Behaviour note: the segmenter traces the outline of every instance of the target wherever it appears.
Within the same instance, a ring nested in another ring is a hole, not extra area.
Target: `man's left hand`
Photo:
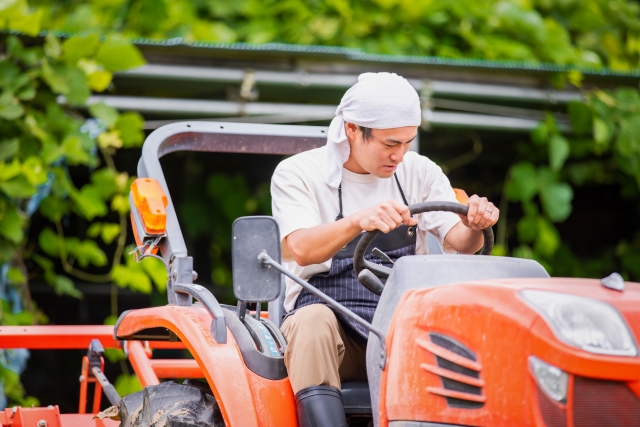
[[[489,202],[487,198],[474,195],[469,198],[467,204],[469,207],[468,213],[466,216],[458,214],[460,217],[462,222],[465,226],[475,230],[482,230],[492,226],[499,220],[499,210],[493,203]]]

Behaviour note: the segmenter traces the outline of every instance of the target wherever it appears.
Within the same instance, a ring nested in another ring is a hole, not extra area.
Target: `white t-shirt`
[[[271,181],[272,213],[278,224],[283,242],[285,237],[296,230],[334,222],[339,212],[338,189],[325,184],[324,169],[329,153],[325,146],[301,153],[284,160],[277,166]],[[409,205],[426,201],[449,201],[456,202],[456,197],[448,179],[437,165],[425,156],[409,151],[404,156],[402,163],[398,166],[396,173]],[[403,202],[399,189],[393,176],[385,179],[368,174],[358,174],[342,169],[342,189],[343,215],[347,216],[387,200],[392,199]],[[445,212],[432,212],[419,215],[416,249],[416,254],[427,254],[426,231],[434,234],[442,245],[444,238],[451,228],[461,220],[456,214]],[[292,259],[282,259],[287,269],[305,280],[318,273],[329,271],[332,261],[301,267]],[[303,287],[286,277],[286,296],[284,305],[287,312],[292,310]]]

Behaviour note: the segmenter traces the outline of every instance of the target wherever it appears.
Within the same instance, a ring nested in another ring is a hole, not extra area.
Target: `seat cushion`
[[[368,382],[346,382],[341,384],[344,406],[346,414],[372,414],[371,405],[371,400]]]

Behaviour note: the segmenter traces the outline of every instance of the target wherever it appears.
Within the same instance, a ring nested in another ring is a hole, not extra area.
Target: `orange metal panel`
[[[84,325],[62,326],[51,325],[51,326],[0,326],[0,348],[56,349],[87,349],[92,339],[99,339],[104,348],[119,348],[120,344],[113,339],[113,326],[105,325],[86,326]]]
[[[249,371],[243,361],[232,334],[227,334],[227,344],[217,344],[210,334],[211,317],[204,307],[196,305],[188,307],[171,306],[159,307],[131,311],[122,321],[118,330],[120,336],[128,336],[144,329],[159,327],[164,327],[174,332],[186,346],[195,359],[212,389],[221,409],[227,427],[262,427],[289,426],[293,427],[297,425],[294,400],[288,379],[273,381],[262,378]]]
[[[147,354],[141,342],[137,341],[130,341],[128,344],[128,358],[143,388],[144,387],[159,384],[159,380],[154,371]]]
[[[46,326],[0,326],[0,348],[54,349],[87,349],[92,339],[99,339],[104,348],[121,348],[121,342],[113,339],[113,326],[107,325],[70,325],[66,326],[48,325]],[[149,341],[149,347],[153,349],[186,349],[185,345],[180,342],[156,341]]]
[[[204,375],[196,360],[186,359],[177,359],[173,360],[169,359],[151,359],[149,362],[158,378],[204,378]]]
[[[513,426],[544,426],[538,413],[535,384],[528,369],[528,356],[535,355],[570,374],[627,382],[633,392],[640,394],[640,357],[618,357],[589,353],[559,342],[543,319],[517,295],[519,290],[536,289],[579,295],[606,301],[616,307],[624,316],[636,336],[640,336],[640,317],[640,284],[628,283],[625,292],[612,291],[603,287],[597,280],[554,279],[523,279],[465,283],[405,292],[400,301],[388,333],[389,363],[381,378],[380,427],[387,427],[389,420],[411,420],[450,424],[500,427]],[[455,408],[448,405],[443,394],[471,400],[470,396],[453,396],[450,390],[443,390],[441,375],[435,356],[453,359],[457,356],[430,342],[429,332],[442,333],[460,342],[476,355],[476,362],[466,361],[466,367],[480,372],[475,385],[481,388],[481,396],[476,395],[476,400],[485,399],[483,406],[474,410]]]

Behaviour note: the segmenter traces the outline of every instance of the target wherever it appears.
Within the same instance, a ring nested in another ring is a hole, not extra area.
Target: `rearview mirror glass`
[[[272,268],[263,268],[262,263],[257,258],[261,251],[265,251],[273,259],[279,263],[281,262],[281,251],[279,229],[275,220],[268,216],[251,216],[249,217],[241,217],[234,221],[232,228],[232,269],[234,294],[237,299],[248,302],[262,302],[271,301],[277,298],[280,292],[282,276],[278,271]]]

